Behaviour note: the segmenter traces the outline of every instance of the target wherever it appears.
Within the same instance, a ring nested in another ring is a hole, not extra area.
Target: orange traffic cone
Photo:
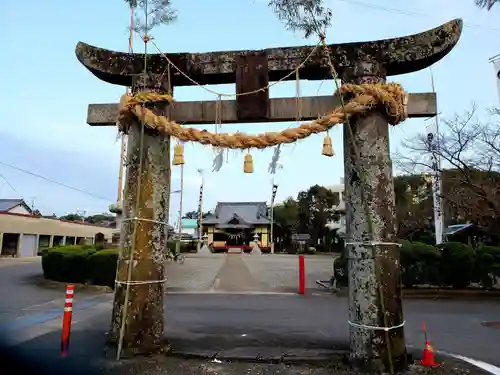
[[[423,353],[422,360],[420,361],[421,365],[425,366],[426,367],[437,367],[440,365],[439,364],[435,362],[434,357],[433,348],[430,343],[426,338],[425,343],[425,345]]]

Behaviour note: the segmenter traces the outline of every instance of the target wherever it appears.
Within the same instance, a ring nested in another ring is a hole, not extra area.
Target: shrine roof
[[[203,220],[204,224],[214,225],[221,224],[228,224],[232,219],[236,218],[241,222],[245,224],[255,225],[256,224],[269,224],[269,219],[267,216],[267,207],[266,202],[218,202],[216,207],[215,214],[208,217]]]

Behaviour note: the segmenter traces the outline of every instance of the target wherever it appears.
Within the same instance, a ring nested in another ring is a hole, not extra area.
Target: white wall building
[[[341,178],[340,183],[328,186],[326,187],[333,192],[339,194],[339,203],[335,210],[339,215],[339,219],[337,220],[328,222],[326,225],[330,230],[337,230],[337,234],[341,236],[345,234],[345,228],[346,224],[345,215],[345,208],[344,191],[345,187],[343,178]]]

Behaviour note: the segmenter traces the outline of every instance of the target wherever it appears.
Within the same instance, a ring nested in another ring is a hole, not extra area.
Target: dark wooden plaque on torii
[[[360,116],[354,116],[344,127],[344,167],[346,203],[346,244],[349,263],[349,315],[351,359],[365,363],[369,361],[387,368],[387,363],[406,366],[406,352],[401,294],[401,276],[396,237],[395,198],[389,144],[388,120],[382,108],[377,106]],[[132,243],[138,243],[136,250],[138,259],[134,277],[148,281],[132,287],[134,297],[130,302],[130,320],[126,325],[124,345],[135,353],[139,351],[151,352],[161,344],[163,329],[163,284],[149,284],[151,277],[161,280],[164,272],[163,254],[167,234],[158,228],[167,222],[170,191],[170,137],[160,137],[157,131],[145,129],[135,118],[128,131],[126,194],[124,200],[122,234],[123,254],[134,254]],[[333,79],[324,51],[313,46],[264,49],[260,51],[237,51],[167,54],[169,60],[199,85],[236,83],[236,94],[252,91],[284,78],[295,79],[292,73],[300,66],[300,78],[307,80]],[[462,29],[462,20],[454,20],[436,28],[411,36],[368,42],[334,44],[328,46],[336,70],[344,83],[363,84],[384,84],[388,76],[406,74],[427,68],[447,55],[458,42]],[[238,95],[234,101],[223,100],[219,114],[216,109],[218,101],[175,102],[167,111],[168,102],[151,104],[155,115],[167,116],[181,124],[208,124],[219,120],[224,123],[295,121],[297,115],[296,98],[269,98],[269,90],[260,90],[250,95]],[[110,51],[79,42],[75,51],[78,59],[94,76],[108,83],[164,93],[169,87],[194,85],[185,76],[171,68],[170,83],[164,75],[169,64],[162,54],[148,54],[147,74],[143,74],[145,55]],[[339,106],[339,99],[331,96],[301,98],[301,120],[310,120],[329,113]],[[428,117],[436,115],[436,97],[434,93],[409,94],[407,109],[408,117]],[[115,125],[118,117],[118,104],[90,104],[86,122],[95,126]],[[110,338],[114,339],[123,318],[119,313],[126,300],[122,284],[117,284]],[[122,259],[118,265],[117,279],[124,280],[128,259]],[[132,221],[140,223],[140,230],[132,230]]]

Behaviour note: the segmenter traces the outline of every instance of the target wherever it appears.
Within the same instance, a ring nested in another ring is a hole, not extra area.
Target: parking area
[[[294,293],[298,292],[299,274],[299,257],[295,255],[271,254],[258,255],[234,254],[215,254],[207,256],[202,256],[194,254],[188,254],[185,263],[181,264],[172,262],[167,264],[167,290],[171,292],[224,292],[217,286],[232,285],[231,292],[237,292],[239,288],[242,292],[247,290],[251,283],[253,292],[275,292]],[[334,255],[305,255],[306,288],[310,290],[322,290],[316,283],[316,280],[327,280],[333,275],[333,265]],[[237,256],[241,261],[233,262]],[[228,261],[231,257],[232,261]]]
[[[205,292],[210,290],[219,272],[225,261],[225,254],[215,254],[208,256],[199,256],[195,254],[187,254],[185,263],[183,264],[172,262],[167,263],[166,269],[167,285],[167,290],[173,292]]]
[[[266,284],[273,290],[279,292],[297,292],[299,281],[299,259],[298,255],[280,254],[273,255],[251,256],[242,257],[244,262],[250,271],[254,278],[260,280]],[[305,264],[306,288],[313,290],[318,288],[315,280],[329,280],[333,274],[333,263],[334,257],[330,255],[305,255]]]

